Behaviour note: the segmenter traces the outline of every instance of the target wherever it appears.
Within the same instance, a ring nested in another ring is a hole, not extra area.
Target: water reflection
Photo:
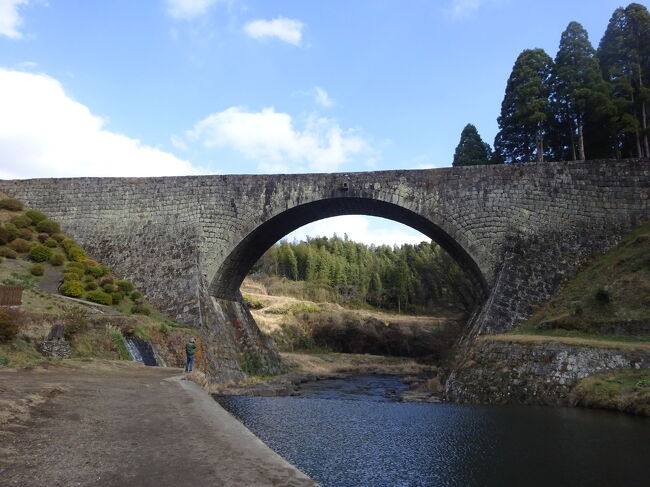
[[[362,377],[342,382],[324,382],[308,385],[301,398],[223,397],[218,401],[273,449],[325,487],[370,486],[374,487],[457,486],[650,486],[650,420],[597,411],[525,407],[483,407],[462,405],[386,402],[385,391],[396,386],[393,378]],[[355,394],[355,380],[360,386]]]

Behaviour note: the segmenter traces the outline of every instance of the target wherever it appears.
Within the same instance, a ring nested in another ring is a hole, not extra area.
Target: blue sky
[[[583,23],[596,46],[619,0],[346,0],[309,1],[227,0],[0,0],[0,178],[75,176],[142,176],[221,173],[321,172],[443,167],[450,165],[463,126],[471,121],[487,143],[492,143],[507,78],[517,55],[525,48],[542,47],[554,58],[561,33],[572,19]],[[348,232],[352,238],[387,243],[419,240],[418,233],[370,218],[350,217],[317,223],[308,233]]]

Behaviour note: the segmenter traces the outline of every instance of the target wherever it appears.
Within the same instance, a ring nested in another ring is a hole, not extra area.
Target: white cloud
[[[350,240],[371,245],[401,245],[406,243],[415,245],[423,241],[428,242],[432,239],[409,227],[386,219],[359,215],[345,215],[320,220],[303,226],[283,238],[289,241],[297,240],[298,241],[305,240],[307,236],[313,237],[322,236],[332,237],[335,233],[342,238],[346,233]]]
[[[207,148],[227,148],[237,151],[247,158],[258,162],[258,168],[263,171],[274,171],[279,169],[286,172],[291,168],[295,170],[310,170],[328,172],[335,171],[354,157],[372,153],[367,141],[353,130],[342,129],[337,123],[330,119],[312,116],[308,119],[303,130],[295,129],[291,115],[277,112],[271,107],[258,112],[249,112],[239,107],[231,107],[221,112],[212,114],[196,124],[187,134],[189,140],[199,141]]]
[[[198,170],[189,163],[157,148],[145,145],[138,140],[106,130],[104,119],[91,113],[90,109],[67,96],[58,81],[45,75],[0,69],[0,162],[0,178],[6,179],[17,178],[78,176],[154,176],[196,174]]]
[[[298,20],[280,17],[272,20],[257,20],[249,22],[243,27],[246,34],[255,39],[260,39],[270,37],[274,37],[293,45],[300,46],[302,39],[302,31],[305,26],[305,24]]]
[[[0,34],[13,39],[19,39],[23,37],[19,29],[22,24],[22,18],[19,12],[19,6],[27,4],[29,0],[0,0]]]
[[[193,20],[208,13],[211,8],[219,2],[224,0],[165,0],[165,9],[169,16],[176,20]]]
[[[333,101],[328,94],[323,88],[317,86],[313,88],[314,100],[317,104],[325,108],[329,108],[333,105]]]

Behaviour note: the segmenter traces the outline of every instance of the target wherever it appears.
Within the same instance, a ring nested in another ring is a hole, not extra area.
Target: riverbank
[[[296,352],[290,353],[280,353],[288,371],[281,375],[270,377],[250,377],[241,383],[221,384],[208,383],[202,374],[194,374],[190,377],[214,395],[234,395],[272,397],[297,395],[301,384],[320,380],[369,375],[390,375],[399,376],[409,389],[401,393],[399,399],[406,402],[440,402],[442,390],[439,374],[443,372],[435,365],[419,362],[411,358],[382,356],[366,354],[347,354],[328,352],[316,353]]]
[[[0,476],[3,486],[38,487],[45,485],[68,485],[120,487],[125,485],[158,486],[209,485],[234,487],[278,485],[297,487],[317,485],[267,447],[196,385],[188,381],[175,379],[182,371],[171,368],[146,367],[128,362],[70,360],[18,371],[0,370],[0,398],[3,414],[0,418]]]

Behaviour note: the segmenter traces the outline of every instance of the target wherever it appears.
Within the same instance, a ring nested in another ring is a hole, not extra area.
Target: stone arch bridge
[[[269,246],[293,230],[309,222],[336,215],[360,214],[384,217],[409,225],[434,239],[449,252],[471,276],[484,300],[480,312],[473,317],[471,334],[507,331],[528,315],[532,305],[552,295],[566,275],[572,273],[588,256],[614,245],[625,231],[650,218],[650,160],[637,160],[480,166],[438,169],[326,174],[276,175],[226,175],[148,178],[85,178],[0,181],[0,190],[55,219],[97,259],[111,266],[117,274],[133,281],[153,303],[174,319],[200,328],[208,349],[211,375],[222,380],[241,378],[241,360],[255,361],[270,371],[277,367],[278,357],[272,344],[260,333],[242,302],[238,287],[249,269]]]

